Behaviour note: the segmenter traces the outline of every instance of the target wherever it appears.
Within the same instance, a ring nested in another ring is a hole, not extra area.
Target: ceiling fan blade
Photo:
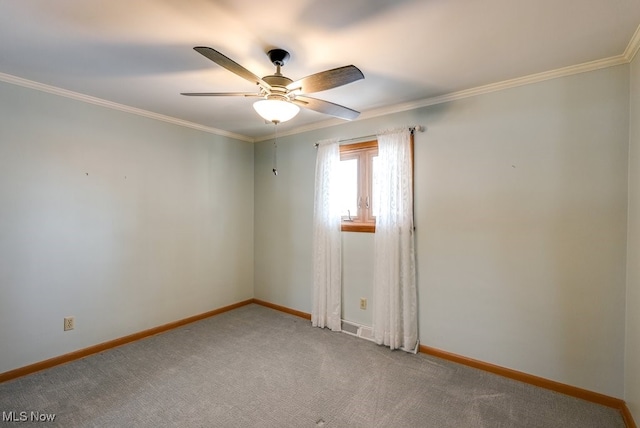
[[[271,89],[271,86],[260,78],[245,68],[221,53],[209,47],[194,47],[194,50],[206,57],[217,64],[225,68],[235,74],[253,83],[261,86],[266,89]]]
[[[181,95],[190,96],[233,96],[254,97],[263,97],[260,94],[252,92],[196,92],[194,93],[181,93]]]
[[[360,112],[343,106],[326,101],[306,96],[297,96],[292,102],[302,107],[326,114],[346,120],[353,120],[359,116]]]
[[[287,89],[292,91],[300,89],[301,93],[310,93],[323,91],[351,83],[364,78],[363,73],[356,67],[351,65],[341,67],[321,72],[302,78],[287,85]]]

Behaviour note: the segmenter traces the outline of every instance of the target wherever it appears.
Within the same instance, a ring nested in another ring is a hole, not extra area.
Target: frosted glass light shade
[[[300,110],[298,106],[290,102],[272,99],[266,99],[255,102],[253,106],[257,113],[266,120],[272,122],[284,122],[289,120],[296,116]]]

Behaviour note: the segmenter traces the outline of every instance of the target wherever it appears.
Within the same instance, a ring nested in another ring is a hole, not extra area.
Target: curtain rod
[[[377,134],[371,134],[373,135],[368,135],[339,140],[338,143],[351,142],[349,141],[363,140],[375,137],[377,137]],[[425,129],[420,125],[414,125],[416,126],[412,126],[408,127],[408,128],[413,135],[415,131],[420,132],[421,132]],[[315,142],[314,147],[317,148],[319,144]]]

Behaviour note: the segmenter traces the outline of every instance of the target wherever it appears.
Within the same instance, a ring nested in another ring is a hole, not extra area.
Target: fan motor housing
[[[290,78],[280,75],[267,75],[269,76],[265,76],[261,79],[263,80],[267,83],[273,87],[285,87],[291,83],[294,82]]]

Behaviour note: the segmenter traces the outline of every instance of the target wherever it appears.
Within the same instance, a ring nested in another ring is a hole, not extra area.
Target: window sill
[[[361,224],[345,223],[343,222],[341,226],[341,232],[358,232],[371,233],[375,233],[375,224],[365,224],[359,223]]]

